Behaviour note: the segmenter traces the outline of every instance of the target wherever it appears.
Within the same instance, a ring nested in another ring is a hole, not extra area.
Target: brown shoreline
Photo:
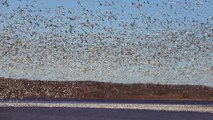
[[[147,100],[183,100],[206,101],[213,101],[213,88],[205,86],[181,85],[171,85],[149,84],[127,84],[109,83],[89,81],[74,81],[70,82],[66,81],[61,82],[57,81],[41,81],[37,80],[35,81],[24,79],[19,79],[19,80],[7,78],[0,78],[0,99],[13,99],[36,98],[42,98],[55,99],[59,98],[64,99],[104,99],[124,99]]]

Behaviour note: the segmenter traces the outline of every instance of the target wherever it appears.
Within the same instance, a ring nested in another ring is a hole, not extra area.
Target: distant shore
[[[20,79],[0,78],[0,99],[25,99],[29,98],[38,99],[42,98],[47,99],[97,99],[110,100],[114,99],[116,100],[121,99],[144,100],[183,100],[204,101],[213,101],[213,88],[211,87],[195,85],[173,85],[151,84],[126,84],[110,83],[90,81],[46,81],[34,80]]]

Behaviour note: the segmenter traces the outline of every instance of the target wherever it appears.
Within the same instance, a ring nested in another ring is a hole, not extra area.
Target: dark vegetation
[[[73,82],[67,81],[38,81],[40,80],[35,81],[23,79],[18,80],[14,79],[4,78],[0,78],[0,99],[10,99],[39,98],[48,98],[53,99],[58,98],[65,99],[63,98],[70,99],[76,98],[79,99],[142,99],[150,99],[155,100],[153,99],[162,100],[202,100],[213,101],[213,88],[205,86],[183,85],[172,85],[150,84],[127,84],[109,83],[89,81],[71,81]]]

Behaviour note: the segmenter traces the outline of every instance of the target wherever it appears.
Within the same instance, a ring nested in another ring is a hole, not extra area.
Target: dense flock
[[[213,14],[207,10],[212,10],[213,4],[212,0],[184,0],[180,1],[174,0],[151,1],[147,0],[133,0],[126,2],[119,0],[94,0],[92,3],[85,0],[78,0],[70,2],[70,7],[61,5],[41,7],[42,1],[19,0],[19,5],[14,5],[13,0],[1,0],[0,10],[0,76],[6,77],[35,79],[46,80],[89,80],[119,82],[147,82],[177,84],[175,83],[186,84],[212,84],[213,58]]]

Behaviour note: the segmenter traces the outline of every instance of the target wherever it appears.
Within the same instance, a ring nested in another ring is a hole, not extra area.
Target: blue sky
[[[126,65],[117,66],[116,69],[109,67],[108,71],[102,71],[104,67],[108,64],[115,66],[114,63],[106,63],[106,61],[96,61],[95,63],[96,69],[94,71],[78,73],[84,69],[93,69],[89,64],[87,68],[86,60],[84,60],[82,69],[78,71],[67,72],[69,68],[66,66],[74,66],[81,63],[75,62],[70,62],[69,59],[64,61],[68,63],[60,63],[61,59],[54,62],[58,65],[56,68],[52,68],[53,63],[48,66],[39,67],[40,72],[36,71],[37,64],[25,65],[19,65],[13,61],[11,61],[17,69],[15,72],[13,67],[0,71],[0,76],[36,79],[54,79],[74,80],[78,79],[86,80],[90,79],[108,81],[109,79],[116,82],[146,82],[184,84],[209,84],[213,85],[213,82],[210,81],[212,76],[209,69],[212,65],[212,54],[207,46],[212,44],[212,37],[205,38],[203,43],[199,43],[199,40],[196,40],[204,51],[203,53],[197,50],[196,44],[191,44],[190,41],[185,40],[185,35],[195,33],[198,38],[201,36],[208,36],[211,32],[213,21],[213,2],[210,0],[131,0],[114,0],[113,2],[108,0],[39,0],[35,1],[31,0],[8,0],[9,6],[0,4],[0,19],[2,23],[0,26],[0,34],[8,34],[8,31],[3,29],[11,24],[17,28],[15,33],[10,36],[12,38],[14,34],[24,41],[26,38],[35,42],[32,47],[32,51],[39,48],[37,44],[49,43],[42,38],[41,37],[43,33],[47,33],[53,29],[44,28],[46,23],[38,22],[40,26],[36,26],[34,22],[31,26],[27,20],[23,20],[18,11],[28,5],[28,9],[35,10],[32,12],[24,15],[32,15],[34,19],[36,15],[41,16],[47,21],[52,20],[48,24],[53,23],[61,27],[50,33],[63,35],[63,39],[57,41],[69,42],[67,43],[75,42],[67,31],[69,30],[69,25],[72,25],[76,27],[78,32],[83,34],[83,29],[89,33],[90,39],[92,42],[92,36],[99,32],[103,32],[106,36],[123,37],[128,42],[143,42],[154,48],[149,49],[144,48],[142,52],[135,51],[135,54],[142,54],[142,59],[144,56],[144,61],[140,61],[140,65],[126,67]],[[184,39],[183,41],[165,42],[164,37],[171,31],[174,33],[178,33],[178,39]],[[167,53],[171,55],[166,58],[161,57],[154,59],[149,63],[146,57],[157,53],[158,49],[163,54]],[[93,24],[98,23],[94,30],[90,30],[90,28],[84,28],[80,25],[87,20]],[[162,60],[167,66],[160,68],[156,66],[152,66],[158,60]],[[162,41],[168,49],[164,51],[159,47],[155,47]],[[21,58],[20,55],[14,55],[0,59],[2,62],[4,59]],[[107,20],[108,15],[117,15],[117,20]],[[43,48],[39,54],[35,50],[35,55],[39,56],[41,54],[50,54],[44,50]],[[147,37],[152,37],[157,36],[158,33],[164,34],[163,37],[153,39]],[[102,28],[109,27],[114,30],[111,34]],[[70,21],[67,17],[73,17],[78,16],[77,20]],[[123,22],[128,26],[126,27],[122,27],[118,26]],[[180,51],[172,53],[168,50],[178,49]],[[177,47],[189,45],[188,48],[181,49]],[[7,63],[1,62],[0,67],[7,66]],[[12,13],[15,13],[15,17],[8,19]],[[192,58],[183,59],[181,58],[192,55]],[[147,75],[144,75],[146,71],[154,72]],[[136,38],[136,36],[142,37],[146,36],[142,40]],[[104,21],[99,22],[99,17],[103,17]],[[136,27],[131,28],[131,24],[132,26],[135,20]],[[102,55],[104,60],[109,60],[106,56]],[[60,56],[60,50],[54,54]],[[54,61],[50,55],[48,61]],[[58,19],[53,16],[63,17],[62,19]],[[185,31],[184,35],[180,35],[181,31]],[[79,43],[79,33],[76,38]],[[55,75],[49,75],[51,70]],[[91,14],[89,15],[82,16],[84,13]],[[30,36],[34,32],[39,34]],[[175,58],[179,57],[181,60],[177,61]],[[19,22],[25,25],[14,24]],[[30,74],[25,72],[33,70]],[[3,14],[8,17],[7,19],[3,17]],[[59,71],[60,66],[64,71]],[[113,14],[107,14],[110,10]],[[128,61],[129,58],[125,58],[124,61]],[[150,16],[150,23],[147,22]],[[3,49],[7,46],[3,44]],[[68,55],[72,56],[71,51]],[[64,74],[69,77],[63,77]],[[162,75],[162,74],[168,75],[166,77]],[[47,12],[49,8],[51,12]],[[156,18],[158,22],[154,22]],[[66,23],[64,27],[61,25]],[[204,28],[200,26],[204,24]],[[205,25],[208,29],[204,29]],[[126,33],[126,35],[122,35],[122,33]],[[112,42],[116,41],[112,38]],[[168,66],[172,63],[172,67]],[[148,25],[150,28],[146,29]],[[180,78],[176,79],[178,75]],[[15,12],[12,10],[18,10]],[[61,44],[60,42],[55,44]],[[142,72],[144,76],[141,76]]]
[[[162,17],[162,14],[158,14],[162,11],[166,12],[173,17],[177,16],[180,17],[186,16],[195,18],[199,20],[204,21],[209,17],[212,16],[213,9],[212,6],[213,4],[211,0],[178,0],[180,1],[172,0],[165,0],[149,1],[148,5],[147,3],[148,0],[137,0],[115,0],[114,2],[116,3],[115,8],[116,8],[116,12],[120,13],[122,9],[121,6],[125,6],[124,11],[127,13],[137,14],[138,11],[135,8],[131,7],[131,3],[141,3],[142,5],[143,12],[157,17]],[[69,9],[77,9],[82,10],[78,4],[77,3],[78,0],[70,0],[72,1],[66,0],[53,0],[55,1],[49,0],[36,0],[35,5],[36,9],[51,8],[55,8],[58,6],[64,6],[64,8]],[[102,1],[100,2],[103,3],[107,1],[110,2],[107,0],[80,0],[81,4],[87,9],[90,10],[95,11],[101,8],[98,1]],[[19,6],[23,6],[24,4],[28,4],[28,5],[33,3],[33,0],[27,0],[29,1],[23,0],[9,0],[10,5],[9,9],[6,7],[1,7],[2,11],[6,11],[10,10]],[[174,11],[178,12],[176,13],[178,14],[174,14]],[[109,9],[109,6],[104,8]],[[149,3],[152,6],[150,8]],[[156,6],[158,3],[158,7]],[[171,7],[172,5],[172,9],[170,9]],[[143,3],[145,2],[146,4]]]
[[[78,4],[77,0],[70,0],[72,1],[64,0],[54,0],[56,1],[48,0],[38,0],[33,2],[33,0],[11,0],[7,3],[11,3],[9,7],[4,7],[6,6],[1,7],[1,11],[4,12],[9,12],[13,9],[16,9],[18,6],[25,7],[25,5],[29,5],[33,4],[37,12],[32,13],[35,14],[38,12],[38,9],[44,10],[45,8],[49,8],[53,10],[57,8],[59,6],[63,6],[65,9],[74,10],[77,15],[84,12],[83,8],[90,11],[95,15],[100,14],[100,10],[104,10],[102,11],[108,10],[113,11],[114,14],[120,14],[119,19],[127,22],[131,22],[130,18],[130,14],[132,14],[134,18],[135,17],[139,17],[141,13],[143,13],[148,16],[150,16],[154,19],[155,18],[160,19],[161,22],[165,22],[167,19],[180,21],[184,21],[184,18],[186,18],[190,21],[185,21],[185,25],[187,26],[182,26],[178,27],[176,23],[171,24],[171,27],[174,27],[176,30],[181,29],[186,29],[191,26],[190,22],[192,21],[190,20],[197,20],[201,23],[205,23],[208,19],[211,24],[213,23],[211,19],[213,15],[212,16],[213,10],[213,3],[211,0],[205,1],[207,0],[182,0],[178,1],[174,0],[159,0],[155,1],[139,0],[116,0],[114,1],[115,5],[113,6],[108,6],[104,7],[99,5],[101,3],[105,4],[103,3],[107,2],[109,3],[112,1],[96,0],[80,0],[81,6]],[[142,5],[141,10],[139,10],[135,7],[133,7],[132,3],[138,3]],[[52,15],[53,17],[55,12],[52,11],[51,13],[41,13],[46,15],[46,17]],[[144,24],[142,21],[140,24],[142,27]],[[105,24],[108,24],[109,22],[106,21]],[[118,24],[115,21],[114,25]],[[157,28],[160,29],[160,27]]]

